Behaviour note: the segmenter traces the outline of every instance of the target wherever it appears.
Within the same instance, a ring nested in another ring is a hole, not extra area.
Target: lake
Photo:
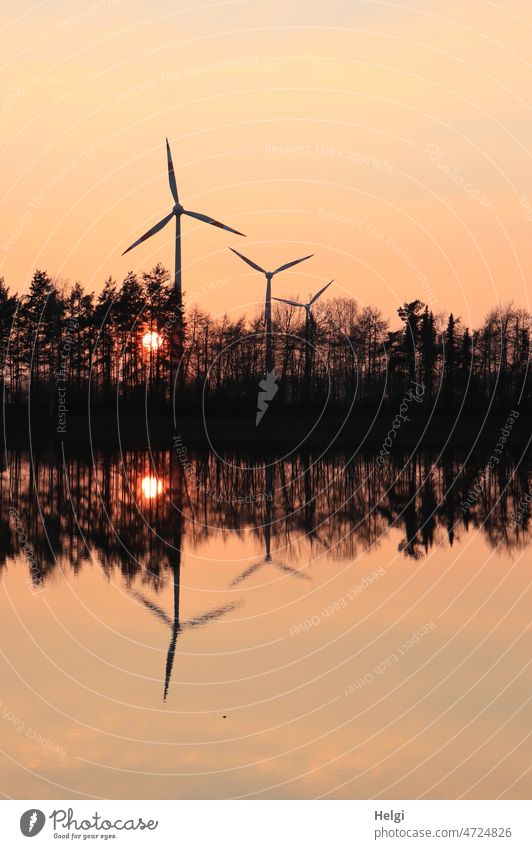
[[[308,452],[289,455],[197,452],[182,444],[167,450],[81,453],[53,448],[42,452],[8,451],[1,477],[1,646],[2,687],[0,717],[2,787],[12,798],[528,798],[530,794],[530,536],[531,468],[508,458],[495,472],[486,472],[486,456],[414,454],[377,463],[374,455]]]

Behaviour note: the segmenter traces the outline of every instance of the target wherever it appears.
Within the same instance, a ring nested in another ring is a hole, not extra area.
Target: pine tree
[[[103,289],[96,302],[93,321],[93,340],[91,358],[96,373],[92,380],[97,389],[96,396],[105,405],[111,404],[113,389],[118,383],[118,347],[115,323],[117,294],[116,283],[111,278],[107,278]]]
[[[143,382],[145,375],[141,367],[141,351],[145,301],[142,286],[134,273],[130,272],[124,280],[118,294],[114,316],[118,332],[121,393],[125,400],[132,401],[134,396],[141,401],[143,393]]]
[[[453,405],[457,388],[456,384],[457,352],[456,327],[457,323],[452,313],[450,313],[446,330],[444,334],[443,353],[443,396],[446,403]]]
[[[434,314],[425,307],[422,320],[421,335],[421,361],[422,377],[425,388],[425,401],[428,406],[431,403],[433,396],[435,369],[437,356],[437,337],[435,325]]]
[[[37,408],[45,402],[45,384],[57,380],[58,375],[61,344],[61,327],[65,304],[52,281],[45,271],[36,270],[31,281],[29,294],[23,303],[23,317],[24,335],[23,340],[25,361],[29,379],[30,391]]]
[[[15,338],[13,323],[18,303],[16,297],[9,295],[9,290],[5,283],[4,278],[0,276],[0,339],[1,343],[0,352],[0,388],[2,392],[2,398],[4,398],[4,390],[7,386],[12,391],[11,378],[12,372],[11,368],[12,361],[14,336]]]
[[[417,373],[417,353],[419,344],[420,330],[420,326],[422,315],[422,311],[426,304],[417,299],[412,302],[406,302],[397,311],[399,316],[405,324],[402,345],[402,350],[407,354],[408,370],[408,376],[410,381],[415,381]]]

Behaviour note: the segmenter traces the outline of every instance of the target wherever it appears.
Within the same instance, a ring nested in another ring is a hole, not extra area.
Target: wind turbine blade
[[[254,269],[264,274],[268,273],[262,268],[254,262],[243,255],[236,250],[232,248],[229,249],[238,256],[245,262],[249,265]]]
[[[246,235],[206,215],[200,213],[194,212],[187,210],[183,210],[183,213],[187,215],[196,219],[220,228],[237,235],[244,236]]]
[[[296,307],[305,307],[305,305],[298,302],[286,299],[279,298],[273,297],[272,299],[279,302]]]
[[[235,586],[237,585],[253,574],[264,565],[264,561],[259,562],[249,567],[231,582],[230,586]]]
[[[132,589],[130,592],[134,598],[145,606],[161,620],[165,624],[171,628],[173,624],[171,619],[167,615],[161,608],[138,591]]]
[[[166,138],[167,159],[168,167],[168,173],[170,189],[175,203],[179,203],[177,187],[176,183],[174,170],[170,148],[168,138]]]
[[[207,611],[199,616],[181,623],[181,627],[182,629],[199,627],[210,622],[218,619],[227,614],[239,606],[240,606],[240,602],[233,602],[226,605]]]
[[[133,243],[127,250],[123,252],[122,256],[126,254],[138,245],[149,238],[153,235],[159,231],[174,217],[174,213],[172,212],[164,218],[148,231]]]
[[[277,561],[272,561],[272,564],[276,566],[280,570],[294,577],[304,580],[310,581],[311,579],[309,575],[286,565]]]
[[[276,274],[283,271],[312,257],[314,255],[309,255],[294,261],[285,264],[277,268],[272,274]]]
[[[325,291],[334,281],[334,279],[333,279],[325,286],[316,293],[311,299],[309,303],[309,306],[313,304]]]

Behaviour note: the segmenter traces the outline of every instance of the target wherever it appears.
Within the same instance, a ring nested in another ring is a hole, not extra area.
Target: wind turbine
[[[171,633],[166,659],[163,701],[166,701],[171,678],[178,636],[183,630],[197,628],[221,618],[239,606],[240,602],[234,602],[206,611],[191,619],[183,620],[180,615],[181,575],[181,564],[184,528],[183,506],[186,483],[184,467],[174,454],[170,454],[169,482],[167,494],[175,512],[170,523],[171,543],[169,554],[169,565],[171,569],[173,589],[173,616],[168,615],[163,609],[140,592],[129,587],[130,594],[168,627]],[[154,522],[154,529],[161,540],[165,536],[165,525]]]
[[[172,211],[139,238],[124,251],[122,256],[161,230],[174,218],[176,227],[175,236],[175,256],[174,289],[178,319],[178,349],[182,347],[182,335],[181,331],[182,319],[182,277],[181,254],[181,216],[185,215],[243,237],[242,233],[204,214],[184,209],[179,200],[172,158],[168,138],[166,141],[168,176],[170,189],[174,204]]]
[[[180,557],[179,566],[173,568],[174,606],[173,619],[155,603],[138,591],[130,589],[131,595],[141,603],[170,629],[171,635],[166,662],[163,701],[166,701],[169,687],[175,654],[177,639],[180,632],[184,630],[197,628],[219,619],[239,606],[240,602],[234,602],[206,611],[198,616],[188,620],[180,620]]]
[[[284,264],[273,271],[267,271],[231,247],[230,250],[238,256],[245,262],[254,269],[265,275],[266,279],[265,320],[266,344],[266,374],[272,373],[273,367],[272,325],[271,318],[271,281],[273,276],[314,256],[310,255]]]
[[[257,571],[268,564],[273,565],[281,571],[303,580],[311,581],[310,576],[285,564],[273,559],[271,555],[271,536],[272,514],[273,486],[273,470],[271,464],[266,464],[265,469],[266,499],[265,504],[265,515],[263,529],[264,533],[265,553],[265,557],[261,560],[254,564],[249,566],[231,582],[230,586],[236,586],[245,580]]]
[[[333,279],[315,294],[308,303],[302,303],[288,299],[274,298],[276,301],[296,307],[304,308],[306,312],[305,331],[305,375],[304,379],[305,385],[305,394],[307,399],[309,398],[310,390],[311,374],[313,354],[313,331],[315,327],[315,321],[311,311],[311,307],[334,281]]]

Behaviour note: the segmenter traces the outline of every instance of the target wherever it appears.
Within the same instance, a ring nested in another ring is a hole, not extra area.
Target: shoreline
[[[318,422],[310,416],[265,418],[257,428],[253,420],[246,416],[208,416],[206,432],[204,419],[199,416],[181,416],[175,426],[170,415],[152,415],[147,423],[144,415],[126,413],[117,420],[116,416],[94,413],[89,420],[83,415],[70,415],[62,433],[57,430],[57,422],[45,416],[31,416],[31,440],[28,416],[21,412],[9,412],[5,418],[6,449],[48,445],[94,448],[147,447],[172,448],[176,437],[180,436],[185,444],[192,448],[240,448],[262,450],[276,447],[295,451],[313,449],[354,448],[380,450],[392,428],[393,416],[385,413],[378,416],[325,417]],[[476,446],[488,446],[496,441],[507,419],[507,413],[490,414],[479,433],[482,418],[478,415],[414,417],[395,431],[390,454],[400,449],[429,449],[433,450],[470,449]],[[522,415],[515,423],[504,449],[511,453],[521,451],[528,446],[532,438],[532,416]]]

